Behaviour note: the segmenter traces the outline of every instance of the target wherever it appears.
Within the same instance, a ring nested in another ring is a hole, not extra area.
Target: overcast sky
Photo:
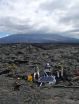
[[[0,37],[10,34],[21,33],[32,33],[36,32],[47,33],[52,33],[52,34],[56,33],[67,36],[79,38],[79,0],[0,0]]]

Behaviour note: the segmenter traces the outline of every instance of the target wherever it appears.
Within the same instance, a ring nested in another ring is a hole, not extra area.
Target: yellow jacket
[[[27,80],[29,81],[33,81],[33,76],[32,75],[28,75]]]

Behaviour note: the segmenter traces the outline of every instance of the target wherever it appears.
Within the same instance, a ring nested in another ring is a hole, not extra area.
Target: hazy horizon
[[[13,34],[17,34],[21,33],[21,34],[25,33],[27,34],[31,33],[32,34],[37,32],[38,34],[40,33],[47,34],[56,34],[65,36],[69,37],[78,38],[79,40],[79,17],[79,0],[61,0],[61,2],[58,0],[25,0],[0,0],[0,38],[3,37]]]

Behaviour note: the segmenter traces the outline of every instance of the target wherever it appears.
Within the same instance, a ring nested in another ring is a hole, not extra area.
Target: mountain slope
[[[24,42],[29,43],[45,43],[49,42],[56,43],[78,43],[79,41],[78,39],[65,37],[60,35],[54,34],[13,34],[15,35],[11,35],[6,37],[0,38],[0,43],[22,43],[22,42],[26,43]]]

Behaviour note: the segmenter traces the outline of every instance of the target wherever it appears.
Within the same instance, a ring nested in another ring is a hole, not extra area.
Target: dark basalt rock
[[[53,87],[41,88],[37,87],[33,82],[28,82],[24,79],[23,78],[19,80],[19,85],[14,86],[12,85],[16,82],[18,75],[22,75],[21,76],[26,72],[27,74],[32,73],[36,70],[35,67],[37,65],[39,66],[39,70],[42,72],[44,69],[47,62],[51,63],[52,71],[53,74],[53,70],[57,68],[58,63],[59,63],[63,64],[64,68],[64,69],[67,73],[69,80],[68,78],[69,82],[71,80],[69,76],[73,77],[73,72],[75,69],[79,69],[79,45],[69,44],[30,44],[20,44],[16,43],[18,44],[0,44],[0,104],[79,104],[79,98],[78,100],[79,94],[79,89],[67,88],[51,88]],[[74,87],[75,85],[79,86],[79,80],[75,81],[73,83]],[[70,87],[72,83],[64,82],[64,84],[70,84]],[[15,87],[16,91],[14,91],[14,87]],[[62,83],[63,82],[59,83],[62,84]],[[17,78],[16,76],[17,74]]]

